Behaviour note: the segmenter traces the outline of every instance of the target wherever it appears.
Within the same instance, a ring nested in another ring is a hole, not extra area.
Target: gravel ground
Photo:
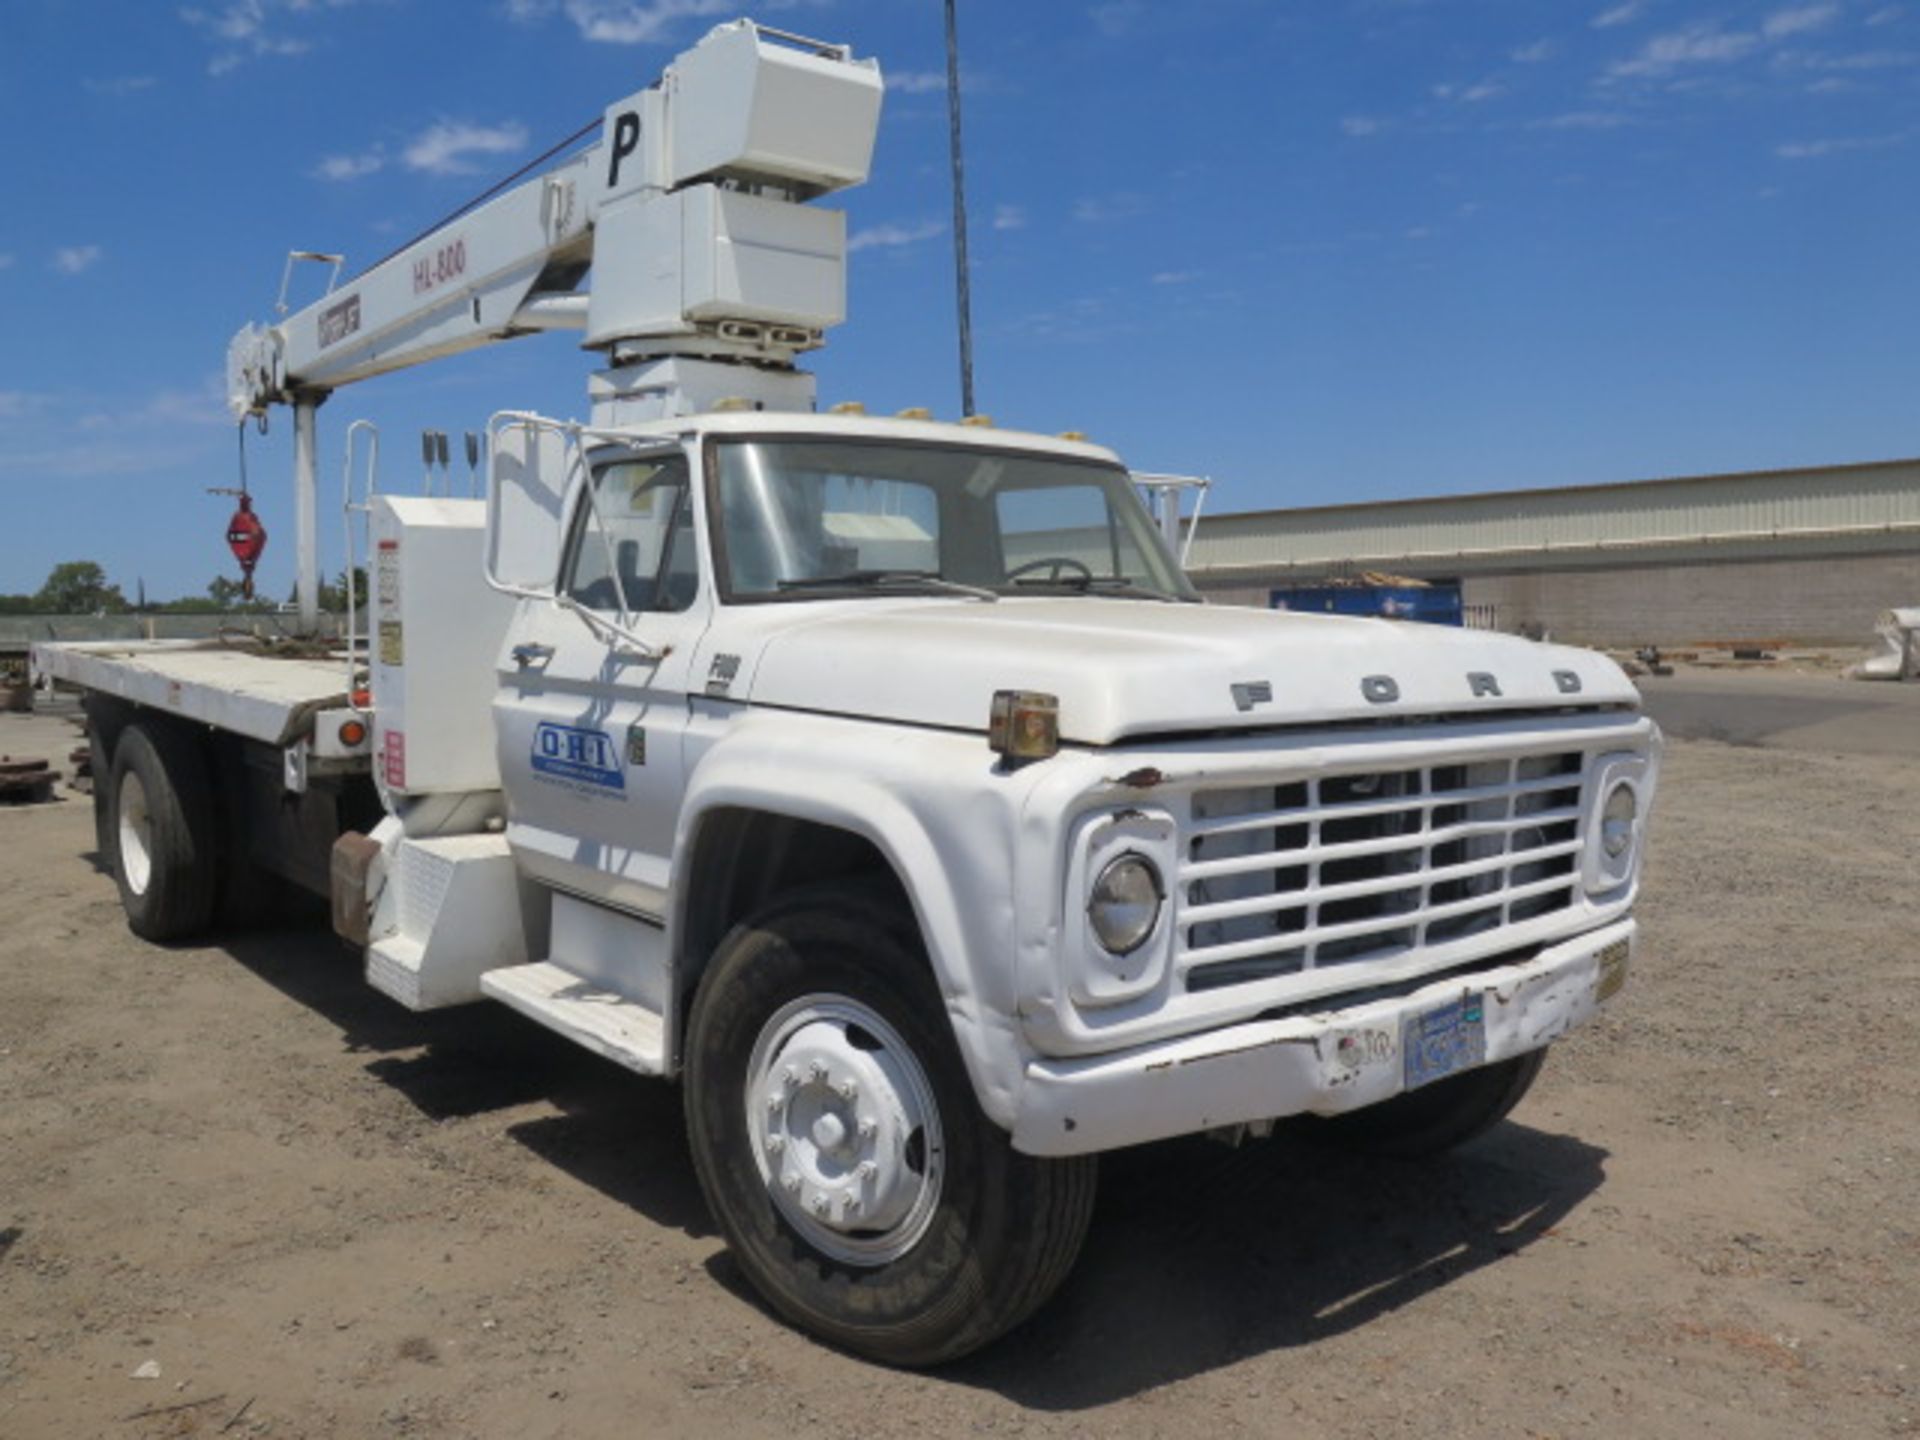
[[[209,1436],[1041,1435],[1591,1436],[1862,1437],[1920,1432],[1920,1027],[1916,1026],[1915,854],[1920,854],[1920,775],[1911,763],[1700,742],[1672,745],[1655,827],[1641,964],[1606,1018],[1563,1043],[1515,1119],[1460,1155],[1426,1166],[1328,1159],[1284,1136],[1234,1151],[1200,1141],[1152,1147],[1110,1159],[1089,1247],[1065,1290],[1036,1320],[992,1350],[937,1375],[896,1375],[819,1348],[762,1312],[718,1242],[691,1175],[675,1090],[627,1076],[496,1008],[414,1017],[362,987],[354,960],[311,924],[180,950],[143,946],[124,930],[111,883],[93,869],[87,802],[0,810],[0,1094],[0,1437]],[[61,722],[0,716],[0,752],[62,754],[73,743]]]

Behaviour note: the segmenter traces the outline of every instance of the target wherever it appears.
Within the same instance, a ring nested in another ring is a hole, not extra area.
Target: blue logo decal
[[[531,758],[532,769],[540,773],[624,792],[624,778],[617,751],[608,736],[601,731],[542,722],[535,729]]]

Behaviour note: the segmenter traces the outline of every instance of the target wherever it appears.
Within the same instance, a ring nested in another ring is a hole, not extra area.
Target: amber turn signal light
[[[1010,759],[1023,761],[1048,758],[1058,752],[1058,698],[1045,692],[995,691],[991,704],[988,735],[990,749]]]

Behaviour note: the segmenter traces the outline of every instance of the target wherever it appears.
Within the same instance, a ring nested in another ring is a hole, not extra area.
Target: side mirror
[[[489,425],[485,566],[487,583],[494,589],[526,598],[554,600],[568,487],[580,465],[580,448],[567,431],[554,421],[515,412],[495,414]]]

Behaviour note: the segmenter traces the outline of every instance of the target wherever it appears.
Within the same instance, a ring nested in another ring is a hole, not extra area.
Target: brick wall
[[[1593,645],[1683,644],[1741,640],[1782,641],[1810,645],[1866,644],[1878,614],[1897,605],[1920,604],[1920,551],[1894,555],[1860,555],[1802,559],[1690,564],[1468,577],[1462,592],[1466,603],[1498,606],[1498,628],[1513,631],[1528,622],[1544,624],[1556,639]]]

